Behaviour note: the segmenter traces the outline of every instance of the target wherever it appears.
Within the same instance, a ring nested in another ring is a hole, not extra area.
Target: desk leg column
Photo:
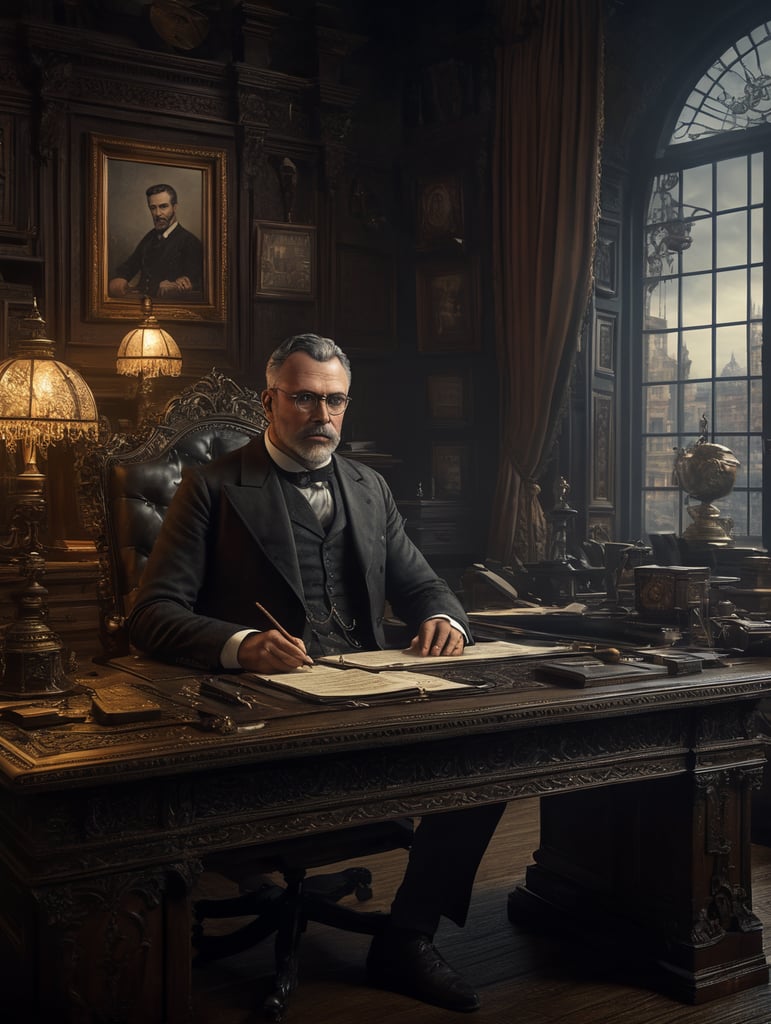
[[[751,910],[750,790],[760,782],[760,767],[730,768],[543,798],[541,814],[541,845],[527,871],[526,881],[509,896],[509,919],[580,934],[583,940],[594,940],[605,956],[624,960],[642,980],[687,1003],[699,1003],[768,982],[769,971],[763,952],[761,923]]]

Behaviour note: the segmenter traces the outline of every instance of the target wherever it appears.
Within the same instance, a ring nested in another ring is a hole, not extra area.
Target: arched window
[[[764,200],[771,171],[771,22],[766,22],[733,43],[698,80],[681,110],[669,142],[657,160],[649,187],[644,230],[642,338],[640,374],[642,435],[640,516],[643,533],[684,532],[690,521],[682,494],[673,477],[674,452],[693,443],[706,428],[710,440],[729,447],[741,462],[733,492],[717,501],[722,516],[732,518],[735,540],[758,543],[763,536],[763,409],[771,406],[762,393],[764,249]]]

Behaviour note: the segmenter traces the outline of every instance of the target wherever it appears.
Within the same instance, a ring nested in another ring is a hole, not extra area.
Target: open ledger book
[[[480,687],[469,684],[448,681],[431,675],[404,671],[389,673],[350,669],[343,670],[316,663],[310,667],[286,673],[266,674],[243,672],[239,678],[245,682],[268,686],[314,702],[327,703],[367,702],[379,699],[402,699],[435,695],[461,695],[478,691]]]
[[[317,662],[379,672],[383,670],[412,670],[419,665],[428,665],[467,664],[473,661],[540,657],[566,653],[572,649],[570,645],[547,641],[527,643],[503,641],[482,641],[467,647],[461,655],[425,657],[408,650],[390,650],[354,651],[320,657]]]

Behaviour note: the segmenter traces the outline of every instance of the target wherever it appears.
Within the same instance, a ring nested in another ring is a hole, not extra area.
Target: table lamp
[[[68,689],[61,658],[63,643],[46,623],[45,590],[38,582],[44,568],[40,530],[46,519],[45,476],[37,467],[37,450],[46,450],[51,444],[97,433],[98,413],[93,394],[78,372],[54,358],[55,343],[46,336],[46,326],[34,299],[32,313],[24,319],[25,335],[14,343],[14,355],[0,363],[0,435],[10,453],[22,446],[24,469],[16,478],[17,503],[12,515],[10,536],[3,544],[4,551],[19,558],[26,584],[15,596],[18,604],[17,618],[5,631],[0,696],[59,696]]]
[[[120,344],[117,355],[116,366],[118,374],[138,377],[137,393],[138,399],[137,421],[141,422],[147,412],[152,386],[151,379],[160,376],[179,376],[182,368],[182,354],[173,337],[161,327],[153,312],[152,300],[145,296],[141,303],[143,317],[139,324],[125,335]]]

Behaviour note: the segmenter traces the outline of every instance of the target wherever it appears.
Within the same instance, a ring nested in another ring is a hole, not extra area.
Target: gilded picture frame
[[[90,202],[87,221],[87,317],[91,320],[139,320],[142,295],[149,294],[158,318],[197,321],[223,321],[227,319],[228,239],[227,179],[228,153],[222,148],[161,143],[147,143],[93,133],[89,137]],[[159,185],[169,185],[175,196],[159,195],[156,199],[177,199],[174,209],[178,226],[168,236],[178,247],[180,226],[191,240],[194,266],[201,276],[174,268],[161,283],[139,269],[128,279],[129,270],[144,262],[145,247],[165,232],[156,228],[147,191]]]
[[[301,300],[313,300],[316,295],[316,226],[278,222],[258,221],[255,225],[255,245],[254,276],[256,296],[278,299]]]

